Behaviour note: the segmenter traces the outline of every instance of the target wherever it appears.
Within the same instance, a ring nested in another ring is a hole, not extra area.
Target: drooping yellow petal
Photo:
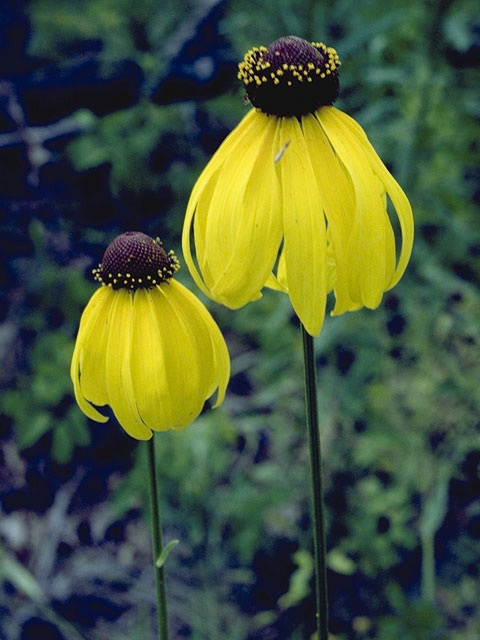
[[[314,171],[311,164],[308,146],[300,125],[296,118],[282,118],[276,153],[289,141],[289,145],[276,165],[281,176],[286,278],[290,298],[296,313],[310,335],[318,334],[322,326],[325,311],[326,297],[326,229],[321,198]]]
[[[389,283],[391,283],[395,271],[396,263],[396,254],[395,237],[387,209],[387,195],[383,184],[378,177],[376,173],[377,184],[383,205],[385,220],[385,258],[386,256],[385,265],[385,290],[389,289]]]
[[[182,236],[182,249],[187,266],[197,285],[207,296],[213,280],[206,262],[205,245],[205,238],[207,218],[211,200],[223,165],[231,156],[238,157],[257,135],[258,123],[255,110],[251,110],[227,137],[211,159],[199,177],[192,191],[187,207]],[[195,250],[198,268],[192,254],[191,245],[191,235],[192,223],[194,228]]]
[[[170,282],[169,297],[183,319],[195,341],[195,349],[202,379],[200,394],[206,401],[218,387],[217,399],[214,408],[220,405],[223,401],[230,374],[230,359],[225,341],[217,325],[206,308],[195,295],[178,282]]]
[[[335,284],[337,280],[337,268],[336,263],[331,237],[331,230],[327,226],[327,252],[326,256],[327,282],[327,293],[333,291]]]
[[[354,223],[355,207],[355,192],[350,178],[336,156],[326,135],[316,115],[310,114],[302,118],[302,124],[314,172],[321,194],[329,231],[328,235],[331,248],[329,255],[334,263],[335,276],[333,285],[336,301],[335,307],[332,314],[337,315],[350,310],[358,309],[360,305],[352,300],[349,295],[348,282],[351,267],[349,252],[349,244]]]
[[[161,344],[161,348],[165,364],[165,391],[161,399],[166,422],[161,425],[156,425],[154,429],[180,429],[188,425],[195,419],[202,409],[205,398],[201,396],[201,375],[200,366],[197,356],[195,341],[177,308],[171,295],[170,287],[176,284],[172,280],[171,284],[163,284],[152,290],[151,299],[155,308],[155,312]]]
[[[108,404],[108,395],[106,385],[106,339],[108,332],[108,320],[114,294],[110,287],[101,287],[93,294],[82,315],[71,364],[71,374],[76,400],[83,412],[92,419],[101,422],[106,422],[108,418],[99,413],[90,403],[100,406]]]
[[[182,239],[187,266],[189,266],[188,258],[193,259],[190,252],[190,238],[185,235],[193,217],[195,251],[199,270],[203,279],[203,283],[200,287],[206,294],[211,296],[210,291],[218,275],[211,271],[208,259],[215,265],[215,255],[205,251],[207,227],[207,220],[211,227],[211,220],[208,216],[215,192],[220,201],[231,186],[226,175],[230,169],[237,170],[236,162],[231,159],[247,155],[252,159],[254,153],[253,148],[257,143],[263,126],[262,115],[251,110],[221,145],[197,180],[188,204]],[[234,225],[226,229],[233,234],[238,227]],[[241,202],[236,198],[235,204]],[[224,205],[220,204],[220,211]]]
[[[221,171],[221,165],[212,175],[209,180],[205,182],[196,206],[193,229],[194,231],[194,241],[196,257],[199,268],[204,284],[203,290],[207,295],[214,283],[214,275],[211,273],[208,262],[208,256],[205,250],[207,221],[211,201],[218,183],[218,178]]]
[[[102,301],[102,305],[97,305],[91,311],[91,317],[88,325],[88,329],[82,337],[83,350],[80,362],[81,373],[80,382],[82,393],[89,402],[99,406],[108,404],[108,396],[106,380],[106,355],[109,319],[114,293],[110,287],[101,287],[98,291],[99,297]]]
[[[192,189],[191,200],[195,202],[200,194],[203,190],[205,182],[209,180],[212,174],[216,172],[232,154],[237,152],[251,136],[253,131],[257,128],[258,124],[256,119],[257,113],[254,109],[250,109],[234,129],[228,134],[203,170]]]
[[[107,345],[106,372],[109,403],[118,421],[128,434],[137,439],[146,440],[150,438],[152,433],[142,420],[137,407],[132,379],[131,359],[132,347],[133,307],[133,298],[135,294],[124,289],[120,289],[114,292],[115,296],[112,305]]]
[[[378,187],[378,181],[371,167],[364,149],[350,130],[341,124],[335,115],[333,107],[323,107],[317,111],[317,116],[331,144],[350,176],[355,192],[355,217],[348,248],[350,268],[349,281],[349,295],[354,302],[373,308],[378,306],[387,285],[385,281],[386,271],[386,227],[389,223]]]
[[[199,373],[198,382],[198,387],[195,392],[201,399],[202,404],[213,393],[215,386],[214,354],[209,332],[197,310],[188,297],[184,295],[185,287],[175,281],[170,284],[168,291],[169,301],[176,311],[181,320],[181,329],[187,333],[191,341],[193,355],[195,356]],[[192,295],[192,296],[201,306],[201,302]]]
[[[137,408],[143,422],[152,430],[169,429],[170,414],[165,415],[166,410],[165,401],[169,393],[169,385],[167,377],[167,367],[160,333],[161,329],[152,297],[156,293],[156,289],[149,290],[139,289],[134,293],[132,329],[131,370],[132,381]]]
[[[282,235],[282,221],[279,207],[280,187],[274,169],[274,141],[278,119],[255,112],[256,128],[252,130],[244,148],[239,149],[238,155],[230,155],[223,165],[219,175],[217,185],[209,206],[205,234],[205,250],[209,271],[213,279],[210,294],[212,298],[232,308],[238,308],[258,296],[275,262]]]
[[[414,225],[412,212],[410,204],[404,192],[387,169],[371,144],[361,126],[352,118],[338,109],[331,107],[330,115],[336,122],[338,126],[342,126],[352,134],[363,147],[371,167],[383,185],[394,206],[400,224],[402,236],[402,243],[400,255],[394,272],[386,283],[386,289],[390,289],[397,284],[404,272],[409,260],[412,250],[414,234]],[[390,247],[393,239],[393,230],[389,241]],[[386,270],[390,272],[391,268]]]
[[[174,281],[149,290],[139,290],[135,293],[132,359],[132,378],[139,412],[144,422],[153,430],[180,429],[190,424],[200,412],[207,397],[207,388],[213,386],[212,377],[214,360],[209,336],[191,304],[186,306],[180,292],[183,287]]]

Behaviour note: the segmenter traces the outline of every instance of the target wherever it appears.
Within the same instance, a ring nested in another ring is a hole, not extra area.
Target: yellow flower
[[[166,254],[160,243],[139,232],[127,232],[116,238],[108,247],[99,268],[94,270],[96,279],[104,285],[94,293],[82,315],[71,365],[71,373],[76,399],[83,412],[93,420],[104,422],[108,419],[94,407],[110,405],[119,423],[132,437],[142,440],[150,439],[153,430],[181,429],[190,424],[199,414],[206,400],[218,389],[215,407],[223,401],[229,377],[230,366],[227,347],[218,327],[205,307],[187,288],[171,279],[179,264],[173,252]]]
[[[411,208],[405,195],[375,152],[362,128],[349,116],[332,106],[338,94],[338,69],[340,62],[334,49],[289,35],[265,47],[249,50],[239,68],[239,76],[244,82],[249,100],[254,107],[224,141],[201,174],[191,194],[185,218],[182,245],[186,263],[197,285],[214,300],[234,309],[260,297],[262,288],[267,286],[287,292],[297,315],[309,333],[314,336],[321,330],[328,292],[333,291],[335,296],[334,314],[380,305],[383,293],[399,282],[409,259],[413,241],[413,222]],[[389,212],[395,210],[398,219],[401,250],[397,247]]]

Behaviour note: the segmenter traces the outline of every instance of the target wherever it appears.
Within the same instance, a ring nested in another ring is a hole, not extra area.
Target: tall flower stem
[[[433,534],[427,533],[421,536],[422,561],[421,568],[421,590],[422,598],[430,603],[434,604],[435,600],[435,563],[434,540]]]
[[[162,534],[162,530],[160,518],[158,488],[156,471],[154,437],[147,441],[148,451],[148,469],[150,492],[152,537],[155,580],[157,601],[158,631],[158,636],[159,640],[168,640],[168,624],[166,595],[165,572],[163,564],[159,567],[157,561],[160,559],[163,547]]]
[[[310,455],[312,494],[313,528],[315,563],[316,619],[318,626],[318,640],[328,640],[328,599],[326,569],[326,552],[322,479],[321,462],[321,448],[318,419],[317,388],[313,339],[301,324],[303,344],[305,379],[305,392],[307,425]]]

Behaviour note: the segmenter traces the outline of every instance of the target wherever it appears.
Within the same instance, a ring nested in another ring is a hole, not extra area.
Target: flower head
[[[238,76],[244,83],[249,101],[264,113],[279,116],[301,116],[314,111],[321,106],[332,104],[339,95],[338,68],[341,63],[336,51],[320,42],[309,43],[295,36],[287,36],[276,41],[268,47],[253,48],[247,52],[239,66]]]
[[[322,326],[328,292],[333,291],[335,298],[334,315],[366,306],[373,309],[380,304],[383,293],[399,281],[408,263],[413,241],[413,219],[408,199],[375,152],[362,128],[349,116],[332,106],[338,94],[338,69],[341,63],[335,50],[320,43],[310,43],[289,35],[265,47],[251,49],[239,66],[239,76],[244,82],[248,99],[254,106],[222,144],[203,171],[193,189],[186,212],[182,244],[186,263],[197,285],[211,298],[231,308],[238,308],[260,297],[262,288],[268,286],[288,293],[295,311],[309,333],[315,336]],[[394,210],[399,220],[399,236],[396,240],[390,217]]]
[[[191,292],[171,278],[180,266],[173,252],[166,253],[158,239],[154,240],[139,232],[127,232],[116,238],[106,250],[101,264],[93,274],[102,285],[93,295],[83,312],[71,364],[71,375],[77,402],[86,416],[103,423],[108,419],[94,407],[110,405],[119,423],[135,439],[150,439],[153,430],[180,429],[187,426],[198,416],[206,400],[218,389],[215,407],[223,401],[229,377],[229,356],[223,337],[209,312]]]

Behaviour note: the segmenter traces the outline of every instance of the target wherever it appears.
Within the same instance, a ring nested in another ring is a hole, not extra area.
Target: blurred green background
[[[340,107],[357,119],[411,200],[416,222],[416,244],[406,275],[378,308],[329,319],[316,341],[328,525],[331,631],[335,640],[477,640],[480,636],[480,346],[479,99],[480,21],[474,0],[292,2],[288,0],[173,1],[133,0],[5,0],[0,11],[0,284],[0,500],[0,640],[154,638],[154,600],[144,447],[128,437],[112,418],[105,426],[89,422],[74,403],[68,369],[80,315],[95,286],[90,273],[116,234],[134,229],[158,236],[181,257],[180,234],[188,195],[203,165],[246,111],[235,67],[246,49],[291,34],[335,46],[342,61]],[[181,540],[166,562],[172,637],[199,640],[270,640],[310,638],[313,614],[308,455],[304,421],[301,339],[287,297],[268,290],[261,300],[235,312],[205,301],[225,334],[232,358],[232,377],[225,403],[214,412],[208,410],[185,432],[158,434],[159,472],[165,540]],[[184,266],[177,277],[195,290]]]

